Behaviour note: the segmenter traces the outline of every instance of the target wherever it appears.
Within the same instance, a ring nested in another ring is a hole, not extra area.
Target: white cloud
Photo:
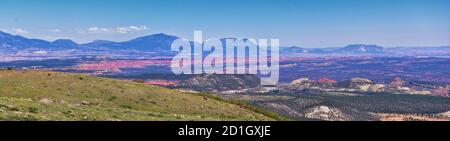
[[[77,33],[78,34],[85,34],[86,32],[84,30],[80,29],[74,29],[73,31]]]
[[[88,27],[88,32],[91,33],[110,33],[111,30],[107,28],[99,27],[90,27],[89,29]]]
[[[28,34],[29,32],[21,28],[15,28],[13,29],[12,29],[14,33],[19,34]]]
[[[51,32],[61,32],[61,30],[59,29],[51,29],[47,31]]]
[[[97,27],[91,27],[87,29],[90,31],[98,31],[100,29]]]
[[[136,26],[133,25],[129,26],[125,26],[113,28],[97,27],[90,27],[85,30],[82,30],[76,29],[76,32],[80,34],[86,33],[97,34],[117,34],[115,33],[121,34],[136,33],[144,31],[150,30],[150,28],[144,25],[140,26]]]
[[[135,33],[137,32],[149,30],[150,29],[146,26],[144,25],[142,26],[133,26],[121,27],[117,27],[116,30],[117,33],[125,34],[130,33]]]
[[[58,39],[57,37],[51,36],[45,36],[44,38],[49,41],[52,41]]]

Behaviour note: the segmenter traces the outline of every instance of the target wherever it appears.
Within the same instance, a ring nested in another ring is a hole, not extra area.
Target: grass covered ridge
[[[0,120],[272,120],[277,119],[275,115],[269,115],[265,112],[256,111],[248,106],[244,106],[201,95],[183,93],[165,88],[128,81],[97,77],[81,74],[39,71],[22,71],[0,70]]]

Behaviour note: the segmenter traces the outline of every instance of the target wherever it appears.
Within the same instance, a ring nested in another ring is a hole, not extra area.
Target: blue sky
[[[389,47],[398,46],[435,46],[450,45],[450,0],[1,0],[0,5],[0,30],[33,38],[52,40],[59,38],[69,38],[81,43],[99,39],[122,41],[145,35],[162,32],[192,39],[194,30],[202,30],[204,38],[223,37],[278,38],[283,46],[289,46],[294,45],[306,47],[336,47],[354,43],[375,44]]]

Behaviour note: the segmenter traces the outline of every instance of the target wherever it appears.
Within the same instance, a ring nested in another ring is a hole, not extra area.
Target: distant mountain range
[[[0,44],[3,49],[6,48],[22,49],[27,48],[33,47],[38,48],[51,48],[57,46],[45,40],[34,39],[30,39],[17,35],[13,35],[3,32],[0,31]]]
[[[73,47],[71,48],[75,47],[79,46],[80,45],[75,42],[69,39],[59,39],[57,40],[56,40],[50,43],[53,44],[51,45],[65,47],[70,47],[68,48]]]
[[[62,49],[81,49],[85,48],[92,49],[122,50],[127,50],[150,51],[159,51],[157,50],[165,51],[170,50],[171,43],[180,37],[163,34],[162,33],[150,35],[123,42],[118,42],[103,40],[96,40],[92,42],[84,44],[79,44],[69,39],[60,39],[50,42],[44,40],[36,39],[29,39],[18,35],[14,35],[0,31],[0,44],[2,49],[18,49],[16,50],[31,48],[41,49],[45,50]]]
[[[59,39],[52,42],[38,39],[29,39],[18,35],[14,35],[0,31],[0,53],[6,53],[17,52],[23,50],[33,50],[42,51],[40,50],[48,51],[74,49],[72,50],[92,50],[115,51],[128,51],[151,52],[156,52],[162,54],[171,54],[170,48],[173,41],[180,38],[178,37],[161,33],[141,37],[127,41],[122,42],[118,42],[103,40],[96,40],[92,42],[83,44],[79,44],[69,39]],[[297,54],[331,54],[354,55],[363,54],[361,55],[370,54],[397,54],[408,55],[410,54],[417,55],[425,54],[430,55],[450,55],[450,47],[442,47],[428,48],[424,51],[423,48],[386,48],[376,45],[353,44],[344,47],[330,48],[305,48],[293,46],[294,47],[285,47],[280,50],[282,55],[290,56],[294,56]],[[223,38],[222,43],[225,39],[230,39],[228,38]]]
[[[128,50],[149,51],[151,52],[156,51],[170,51],[171,43],[175,40],[180,38],[178,37],[161,33],[158,34],[155,34],[141,37],[127,41],[123,42],[117,42],[101,40],[97,40],[90,43],[80,45],[81,47],[96,48],[110,49],[117,50]]]
[[[354,45],[349,45],[343,48],[340,48],[334,51],[334,52],[339,53],[344,53],[344,54],[348,53],[352,54],[353,53],[373,53],[371,54],[385,53],[385,51],[383,47],[375,45],[370,45],[356,44],[352,44]]]
[[[307,48],[297,47],[295,46],[282,49],[282,52],[287,53],[301,53],[320,54],[368,54],[379,54],[386,53],[385,49],[383,47],[375,45],[354,44],[353,44],[340,48]]]

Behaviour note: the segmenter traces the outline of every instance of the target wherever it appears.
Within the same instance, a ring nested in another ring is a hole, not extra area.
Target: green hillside
[[[184,93],[160,87],[147,85],[129,81],[102,78],[81,74],[76,74],[56,72],[36,71],[18,71],[2,70],[0,73],[0,120],[273,120],[265,115],[244,108],[244,107],[199,95]]]

